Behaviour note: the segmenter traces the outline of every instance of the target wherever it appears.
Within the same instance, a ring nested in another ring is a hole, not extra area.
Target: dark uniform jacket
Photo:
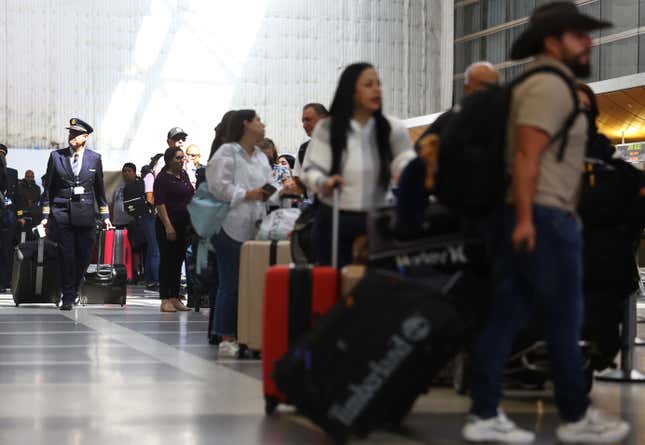
[[[18,174],[17,170],[5,166],[0,191],[2,194],[2,198],[6,197],[12,203],[5,207],[4,198],[0,205],[1,209],[0,222],[0,227],[5,228],[15,225],[17,217],[22,217],[22,204],[16,192],[16,188],[18,183]]]
[[[97,205],[102,220],[109,217],[109,211],[104,187],[102,162],[99,154],[88,149],[84,150],[81,169],[78,178],[74,176],[71,163],[72,151],[69,147],[52,152],[49,159],[46,173],[48,185],[47,193],[44,194],[42,214],[45,219],[51,214],[58,225],[67,225],[81,227],[89,227],[96,225],[96,209]]]

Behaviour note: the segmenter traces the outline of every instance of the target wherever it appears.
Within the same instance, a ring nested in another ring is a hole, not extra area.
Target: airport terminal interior
[[[341,72],[350,62],[371,61],[381,77],[385,113],[400,118],[414,143],[444,111],[463,99],[467,67],[487,60],[506,82],[520,74],[530,60],[511,60],[509,53],[514,40],[528,28],[530,12],[552,0],[123,0],[108,2],[101,0],[0,0],[0,144],[6,145],[7,166],[15,168],[21,180],[31,170],[41,187],[51,150],[67,147],[67,129],[77,117],[93,124],[87,147],[101,154],[108,202],[121,182],[122,164],[132,162],[140,169],[165,148],[175,127],[194,151],[201,147],[203,165],[207,163],[216,124],[227,110],[256,109],[279,153],[297,156],[300,145],[308,139],[301,117],[305,103],[330,104]],[[336,443],[329,434],[286,404],[267,414],[261,349],[224,357],[209,330],[210,308],[205,294],[202,308],[173,312],[160,311],[159,287],[136,278],[136,270],[124,290],[126,304],[84,304],[83,297],[67,312],[50,303],[18,304],[9,289],[0,290],[0,445],[324,445]],[[598,128],[616,148],[616,156],[643,170],[645,163],[645,0],[577,0],[573,2],[584,14],[612,22],[615,27],[592,32],[590,86],[598,101]],[[645,241],[636,253],[640,285],[624,308],[621,349],[611,367],[595,374],[590,392],[593,405],[628,422],[632,428],[622,445],[645,445]],[[466,444],[461,432],[471,407],[461,354],[434,379],[430,390],[419,397],[400,425],[380,427],[363,439],[352,435],[349,444],[438,445]],[[531,365],[520,355],[521,372],[506,371],[501,409],[520,426],[536,432],[535,444],[557,444],[554,433],[560,422],[551,378],[524,377]],[[184,266],[181,291],[184,304],[187,278]],[[531,358],[544,364],[540,348]]]

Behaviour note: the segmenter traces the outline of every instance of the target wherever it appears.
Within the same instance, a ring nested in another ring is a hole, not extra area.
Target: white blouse
[[[206,170],[206,179],[209,191],[220,201],[230,203],[230,209],[222,225],[223,229],[227,235],[240,243],[254,238],[257,231],[256,223],[266,217],[266,205],[264,201],[246,200],[245,195],[248,190],[261,187],[267,183],[272,183],[278,190],[270,197],[269,202],[279,203],[279,194],[281,187],[274,179],[272,170],[267,161],[267,156],[256,146],[251,157],[239,143],[226,143],[221,146],[209,161]]]
[[[348,134],[347,148],[343,155],[339,174],[343,177],[344,184],[340,197],[340,209],[352,211],[367,211],[385,205],[388,191],[379,184],[379,161],[375,119],[371,118],[363,127],[352,118]],[[303,172],[301,178],[307,187],[315,192],[324,203],[331,206],[333,201],[331,196],[322,196],[323,185],[330,175],[332,160],[332,152],[330,142],[330,118],[325,118],[317,124],[303,162]],[[386,117],[391,126],[390,141],[393,161],[390,166],[392,177],[396,178],[411,159],[416,156],[406,128],[403,123],[395,119]]]

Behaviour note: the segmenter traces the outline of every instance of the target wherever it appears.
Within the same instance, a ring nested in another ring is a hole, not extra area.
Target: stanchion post
[[[634,340],[636,337],[636,297],[637,293],[632,293],[625,303],[624,314],[621,335],[621,351],[620,368],[615,370],[611,370],[597,375],[596,378],[601,381],[625,382],[636,383],[645,383],[645,375],[634,368],[635,364],[634,359],[635,347]]]

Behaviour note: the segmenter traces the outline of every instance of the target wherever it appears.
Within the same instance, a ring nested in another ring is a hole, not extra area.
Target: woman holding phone
[[[254,110],[238,110],[230,117],[229,138],[233,142],[222,144],[210,160],[206,168],[206,177],[209,191],[219,200],[230,204],[230,208],[219,232],[212,239],[218,261],[219,285],[214,296],[216,302],[212,335],[220,336],[219,356],[236,356],[239,349],[236,341],[237,321],[237,297],[240,254],[242,243],[255,237],[257,229],[255,224],[266,216],[266,201],[279,203],[279,193],[275,193],[283,187],[274,181],[272,169],[267,162],[267,157],[257,146],[258,142],[264,138],[265,126]]]
[[[382,95],[380,78],[372,65],[365,63],[357,63],[348,66],[341,75],[330,110],[329,117],[319,121],[315,128],[303,164],[302,180],[307,187],[319,196],[320,205],[312,232],[315,255],[320,264],[331,264],[332,194],[335,186],[341,189],[340,199],[339,268],[351,262],[353,242],[357,237],[366,233],[367,212],[385,204],[388,190],[403,168],[415,155],[407,130],[400,121],[384,116],[382,109]]]

